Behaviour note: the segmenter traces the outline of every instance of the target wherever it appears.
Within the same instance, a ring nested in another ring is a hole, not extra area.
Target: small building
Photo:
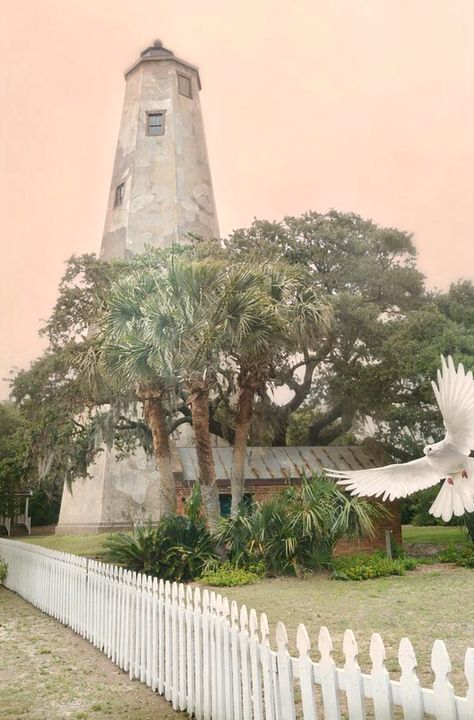
[[[287,485],[300,482],[302,471],[309,477],[315,472],[322,473],[325,467],[337,470],[358,470],[381,466],[384,462],[383,451],[378,446],[356,446],[302,447],[251,447],[247,449],[247,458],[245,468],[245,492],[248,497],[259,501],[282,489]],[[393,540],[401,545],[402,540],[399,502],[383,502],[390,514],[379,519],[375,531],[375,536],[356,543],[340,542],[337,547],[338,554],[378,549],[385,549],[385,534],[387,530],[391,533]],[[176,468],[175,472],[178,497],[178,510],[182,512],[185,501],[198,477],[198,467],[196,449],[192,447],[178,447]],[[213,452],[222,515],[228,514],[231,500],[230,475],[232,460],[232,447],[213,447]]]
[[[24,533],[31,534],[31,518],[29,514],[29,501],[33,491],[18,491],[13,494],[13,499],[11,511],[0,516],[0,533],[5,532],[9,537],[13,531],[15,533],[19,531]]]

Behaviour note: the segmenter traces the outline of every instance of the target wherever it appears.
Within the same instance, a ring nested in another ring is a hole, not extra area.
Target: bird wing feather
[[[381,467],[352,471],[337,471],[329,469],[325,469],[326,474],[330,477],[336,478],[339,485],[344,485],[353,495],[382,497],[383,500],[392,500],[405,497],[417,491],[434,485],[440,481],[440,476],[428,463],[426,458],[421,458],[402,464],[393,464]]]
[[[463,365],[459,364],[456,371],[451,355],[447,361],[441,356],[441,370],[437,372],[438,385],[432,381],[433,389],[442,415],[446,432],[445,441],[455,446],[464,454],[469,455],[470,450],[474,448],[474,381],[472,372],[465,372]]]

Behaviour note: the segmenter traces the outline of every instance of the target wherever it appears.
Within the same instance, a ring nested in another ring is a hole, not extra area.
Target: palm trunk
[[[236,514],[244,494],[245,482],[245,472],[246,452],[251,421],[253,412],[254,394],[254,390],[249,387],[243,387],[240,392],[238,414],[235,430],[232,461],[231,476],[231,492],[232,496],[231,511],[231,516]]]
[[[203,507],[210,531],[213,532],[217,530],[220,514],[220,510],[214,460],[211,446],[209,426],[209,392],[207,386],[202,381],[193,381],[188,384],[196,449]]]
[[[143,391],[138,395],[143,404],[145,418],[152,434],[156,466],[159,474],[158,493],[159,517],[176,512],[176,493],[168,431],[166,423],[166,415],[161,396],[151,391]]]

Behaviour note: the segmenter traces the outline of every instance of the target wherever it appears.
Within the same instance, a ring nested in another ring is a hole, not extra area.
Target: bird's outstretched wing
[[[344,485],[353,495],[382,497],[383,500],[401,498],[434,485],[441,479],[438,473],[432,469],[424,457],[416,460],[401,464],[393,464],[382,467],[351,471],[337,471],[325,468],[325,472],[329,477],[338,478],[338,484]]]
[[[469,455],[470,450],[474,448],[474,379],[471,371],[466,373],[462,364],[459,364],[456,371],[451,355],[447,361],[441,356],[442,370],[437,372],[438,384],[432,382],[433,389],[441,412],[446,430],[445,440],[458,448],[464,454]]]

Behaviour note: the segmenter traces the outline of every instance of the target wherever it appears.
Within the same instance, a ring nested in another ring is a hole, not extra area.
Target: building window
[[[124,191],[125,183],[121,183],[116,187],[115,192],[115,196],[114,205],[115,207],[121,205],[123,201],[124,195]]]
[[[190,77],[178,73],[178,91],[180,94],[190,98],[192,97],[191,85],[191,81]]]
[[[147,134],[153,136],[164,135],[165,129],[165,114],[162,110],[162,112],[147,112]]]

